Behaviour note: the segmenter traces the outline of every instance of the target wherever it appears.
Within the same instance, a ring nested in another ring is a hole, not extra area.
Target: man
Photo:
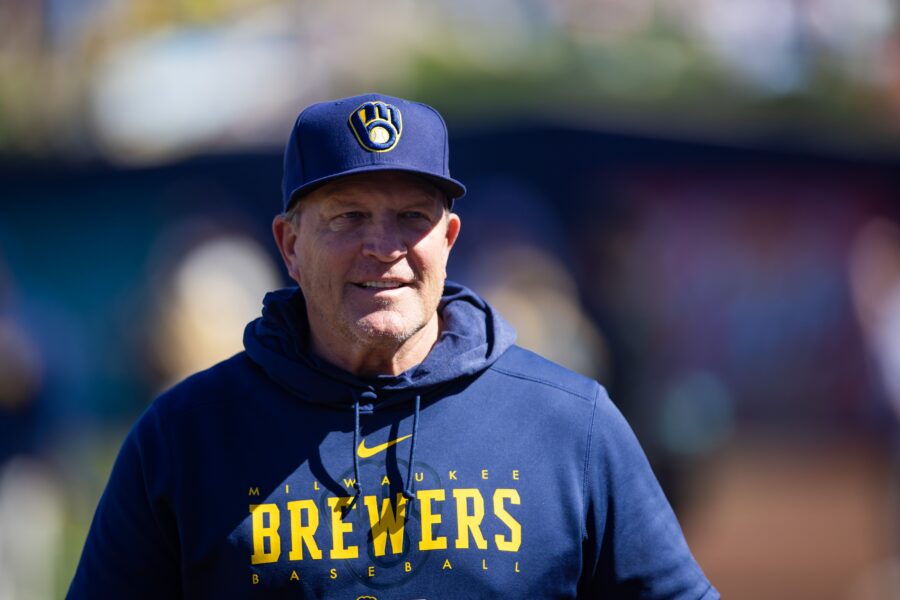
[[[383,598],[719,598],[691,557],[675,518],[632,433],[600,385],[515,346],[513,329],[483,300],[462,286],[445,281],[445,265],[461,227],[450,206],[466,189],[449,175],[447,133],[443,119],[430,106],[372,94],[310,106],[296,120],[285,154],[282,213],[273,223],[273,234],[290,276],[300,287],[267,294],[262,315],[245,330],[245,351],[177,385],[154,402],[126,439],[96,514],[69,594],[70,598],[278,597]]]

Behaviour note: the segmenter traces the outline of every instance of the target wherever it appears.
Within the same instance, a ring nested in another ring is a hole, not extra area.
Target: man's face
[[[308,316],[314,336],[329,343],[345,343],[367,346],[398,347],[438,317],[436,311],[443,290],[449,253],[459,231],[459,218],[446,212],[443,197],[437,189],[425,180],[400,172],[380,172],[345,177],[319,188],[302,199],[290,230],[279,244],[291,275],[299,284],[306,299]]]

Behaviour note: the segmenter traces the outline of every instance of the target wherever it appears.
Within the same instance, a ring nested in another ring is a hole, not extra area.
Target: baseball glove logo
[[[379,101],[365,103],[352,112],[349,119],[350,126],[361,146],[366,150],[372,152],[386,152],[392,150],[399,140],[402,133],[401,114],[398,108],[390,104]]]

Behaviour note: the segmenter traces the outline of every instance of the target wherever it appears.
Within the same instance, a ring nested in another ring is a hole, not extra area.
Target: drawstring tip
[[[403,497],[410,501],[415,500],[415,494],[409,490],[407,489],[402,492]]]
[[[346,507],[345,514],[354,508],[357,502],[361,495],[361,489],[359,485],[356,485],[355,488],[356,492],[351,501]]]

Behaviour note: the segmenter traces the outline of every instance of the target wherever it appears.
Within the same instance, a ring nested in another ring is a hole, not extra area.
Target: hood
[[[304,298],[299,288],[287,288],[268,293],[264,298],[262,316],[248,324],[244,333],[244,345],[248,354],[270,377],[304,401],[340,408],[352,408],[355,397],[367,390],[376,391],[381,406],[420,395],[424,397],[443,384],[480,373],[496,361],[515,341],[515,330],[487,302],[466,287],[447,281],[438,309],[443,321],[443,329],[437,342],[423,362],[401,374],[366,377],[356,376],[308,352],[309,329]]]

